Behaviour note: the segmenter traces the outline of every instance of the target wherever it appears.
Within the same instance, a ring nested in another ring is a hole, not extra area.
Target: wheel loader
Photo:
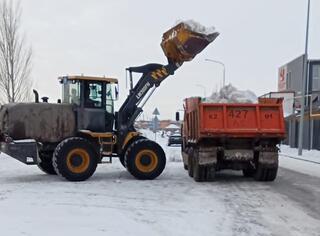
[[[39,102],[39,92],[35,91],[35,103],[16,103],[2,105],[0,111],[0,131],[1,151],[27,165],[36,165],[47,174],[56,174],[70,181],[84,181],[93,175],[99,163],[111,162],[114,157],[119,158],[123,166],[137,179],[153,179],[159,176],[165,168],[166,162],[165,154],[160,145],[142,136],[134,127],[135,121],[142,112],[142,108],[154,91],[168,76],[172,75],[185,61],[190,61],[218,36],[217,32],[206,33],[193,30],[190,26],[182,22],[163,34],[161,46],[168,60],[168,64],[149,64],[137,67],[130,67],[126,69],[130,77],[130,90],[127,98],[118,111],[114,113],[114,100],[118,96],[117,79],[101,77],[79,76],[68,76],[58,77],[62,87],[62,99],[55,103],[48,103],[48,98],[42,98],[43,102]],[[138,73],[142,75],[137,83],[133,86],[133,73]]]

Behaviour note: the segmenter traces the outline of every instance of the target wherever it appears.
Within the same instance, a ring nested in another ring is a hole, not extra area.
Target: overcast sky
[[[55,0],[21,0],[23,10],[22,25],[28,40],[32,45],[34,51],[33,70],[34,86],[42,96],[49,96],[51,103],[61,96],[61,89],[57,81],[57,76],[77,74],[118,77],[121,90],[119,105],[127,96],[125,76],[125,67],[152,63],[167,63],[160,46],[162,33],[171,27],[178,19],[193,19],[207,26],[215,26],[221,34],[218,39],[192,61],[184,64],[174,76],[167,78],[145,106],[145,117],[150,117],[154,108],[158,107],[162,118],[174,118],[175,110],[182,108],[183,99],[190,96],[203,96],[204,90],[195,84],[205,85],[207,95],[219,87],[222,81],[222,67],[204,60],[208,58],[223,61],[226,66],[226,80],[240,89],[249,89],[260,95],[277,89],[278,67],[304,53],[305,28],[307,0],[212,0],[182,1],[164,0],[160,1],[140,0]],[[311,0],[312,4],[310,28],[310,58],[320,58],[320,32],[319,28],[320,16],[320,0]]]

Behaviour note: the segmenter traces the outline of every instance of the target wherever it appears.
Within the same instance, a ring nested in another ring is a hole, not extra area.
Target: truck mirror
[[[180,113],[178,112],[176,112],[176,121],[180,121]]]

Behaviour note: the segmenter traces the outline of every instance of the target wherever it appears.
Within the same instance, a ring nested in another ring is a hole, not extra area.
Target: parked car
[[[169,136],[168,141],[168,146],[172,146],[170,145],[175,144],[181,145],[182,143],[182,139],[181,134],[176,134],[178,133],[174,134],[173,134]]]

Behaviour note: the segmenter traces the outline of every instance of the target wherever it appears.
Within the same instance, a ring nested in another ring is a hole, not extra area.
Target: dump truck
[[[184,99],[184,117],[181,128],[183,142],[182,147],[182,154],[184,167],[188,172],[189,176],[194,178],[195,181],[207,181],[214,180],[216,171],[225,169],[242,170],[244,176],[251,177],[258,181],[274,181],[277,175],[278,165],[278,154],[279,150],[277,146],[285,137],[285,127],[282,104],[283,99],[279,98],[260,98],[258,103],[213,103],[205,101],[198,97]],[[177,113],[177,120],[179,120],[179,113]]]
[[[36,165],[47,174],[58,175],[70,181],[83,181],[91,177],[100,163],[111,163],[113,158],[119,158],[122,165],[137,179],[153,179],[159,176],[165,167],[166,161],[165,153],[159,144],[144,137],[134,128],[135,121],[143,111],[143,107],[156,88],[168,77],[173,74],[185,61],[190,61],[208,45],[215,40],[219,33],[215,32],[207,34],[193,30],[188,24],[182,22],[163,34],[161,46],[168,60],[168,64],[163,65],[154,63],[136,67],[130,67],[125,70],[130,77],[130,88],[129,95],[117,112],[114,111],[114,101],[118,95],[118,80],[114,78],[83,76],[65,76],[59,77],[59,81],[62,86],[62,98],[56,103],[48,103],[48,98],[43,97],[43,102],[39,102],[39,93],[35,91],[35,101],[31,103],[15,103],[2,105],[0,109],[0,133],[1,151],[21,162],[28,165]],[[134,85],[133,72],[141,75],[139,80]]]

